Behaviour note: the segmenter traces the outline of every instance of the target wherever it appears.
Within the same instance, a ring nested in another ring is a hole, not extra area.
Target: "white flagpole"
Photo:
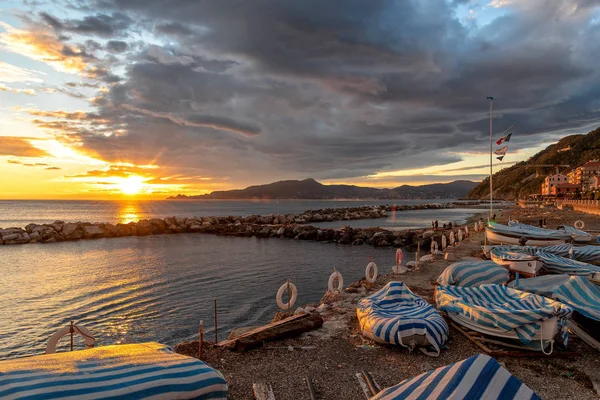
[[[492,219],[493,213],[493,184],[492,179],[493,171],[492,169],[493,157],[492,150],[493,152],[492,143],[493,142],[492,135],[492,105],[494,97],[488,96],[487,98],[490,102],[490,220]]]

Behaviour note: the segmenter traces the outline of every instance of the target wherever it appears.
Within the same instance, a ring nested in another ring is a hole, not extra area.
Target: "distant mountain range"
[[[311,178],[303,180],[292,180],[280,181],[268,184],[252,186],[243,189],[223,191],[215,191],[207,195],[188,196],[180,194],[167,199],[204,199],[208,200],[215,199],[229,200],[238,199],[372,199],[387,199],[391,200],[402,199],[428,199],[451,198],[463,198],[479,183],[465,180],[460,180],[448,183],[441,183],[418,186],[405,185],[391,189],[382,189],[356,186],[352,185],[324,185]]]
[[[493,175],[493,199],[510,199],[525,198],[531,194],[537,194],[541,192],[541,186],[546,176],[556,173],[554,166],[558,166],[560,173],[565,174],[591,160],[600,160],[600,127],[584,135],[580,134],[567,136],[536,154],[526,161],[518,163],[508,168],[502,169]],[[470,192],[467,198],[472,199],[489,199],[489,178],[486,178]]]

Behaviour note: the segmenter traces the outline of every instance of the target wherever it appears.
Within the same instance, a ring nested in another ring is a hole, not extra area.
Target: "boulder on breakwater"
[[[418,241],[431,243],[432,238],[430,233],[425,234],[408,231],[394,232],[379,228],[356,228],[346,227],[337,229],[316,227],[308,224],[329,221],[383,218],[392,210],[400,211],[407,210],[452,208],[449,204],[423,204],[393,207],[389,206],[370,206],[346,208],[329,208],[317,210],[308,210],[301,214],[280,214],[218,217],[174,217],[145,219],[135,222],[111,224],[107,223],[73,222],[56,221],[51,224],[30,224],[23,228],[13,227],[0,230],[0,244],[6,245],[32,243],[50,243],[86,239],[182,233],[204,233],[224,236],[257,237],[265,238],[270,237],[338,243],[348,245],[360,245],[365,244],[377,247],[395,247],[416,245]]]

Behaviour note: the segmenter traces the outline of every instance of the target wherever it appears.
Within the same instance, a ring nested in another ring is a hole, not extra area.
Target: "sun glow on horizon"
[[[135,175],[131,175],[126,178],[121,179],[116,185],[119,190],[124,194],[130,195],[134,195],[140,193],[144,187],[144,178]]]

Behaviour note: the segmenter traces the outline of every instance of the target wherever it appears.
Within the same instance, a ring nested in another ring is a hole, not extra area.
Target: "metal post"
[[[202,360],[203,358],[203,332],[204,328],[203,324],[203,320],[200,321],[199,336],[199,359]]]
[[[493,97],[490,96],[486,98],[491,101],[490,102],[490,156],[490,221],[493,215],[493,181],[492,174],[493,176],[493,171],[492,167],[493,159],[492,150],[493,152],[492,143],[493,140],[492,135],[492,110]]]
[[[218,330],[217,311],[217,299],[214,299],[214,320],[215,338],[215,344],[218,344]]]

